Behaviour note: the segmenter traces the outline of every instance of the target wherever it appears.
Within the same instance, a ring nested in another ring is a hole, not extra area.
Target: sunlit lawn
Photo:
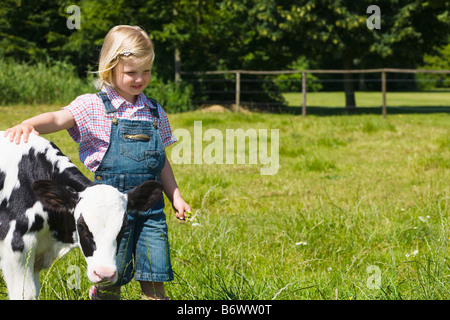
[[[417,107],[436,106],[450,107],[450,92],[387,92],[387,103],[388,107],[417,106]],[[307,92],[307,106],[334,107],[345,107],[345,96],[344,92]],[[355,93],[356,105],[359,107],[381,107],[382,103],[382,96],[381,92],[364,92],[358,91]],[[289,106],[302,106],[302,97],[301,93],[285,93],[284,96]]]

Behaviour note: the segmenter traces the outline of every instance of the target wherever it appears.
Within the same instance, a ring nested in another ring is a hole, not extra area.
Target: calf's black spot
[[[79,236],[79,241],[83,252],[85,257],[89,257],[93,255],[93,254],[96,249],[96,244],[94,240],[93,235],[89,229],[82,215],[83,214],[81,214],[77,221],[77,228]]]

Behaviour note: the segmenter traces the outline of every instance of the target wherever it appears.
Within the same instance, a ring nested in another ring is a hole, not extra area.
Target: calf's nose
[[[100,280],[100,282],[104,281],[111,282],[115,282],[117,272],[115,268],[105,267],[98,267],[94,269],[94,273]]]

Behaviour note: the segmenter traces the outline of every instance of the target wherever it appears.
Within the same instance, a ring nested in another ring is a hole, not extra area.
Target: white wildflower
[[[408,253],[405,255],[406,257],[415,256],[417,255],[419,251],[417,250],[412,251],[414,252]]]
[[[194,214],[192,214],[192,211],[186,212],[185,215],[185,220],[192,223],[192,226],[200,226],[200,224],[198,220],[199,214],[199,210],[196,210]]]
[[[430,217],[428,214],[426,217],[420,216],[419,215],[418,219],[423,222],[427,222],[427,221]]]

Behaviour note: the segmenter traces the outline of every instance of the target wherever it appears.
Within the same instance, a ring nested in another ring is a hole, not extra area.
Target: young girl
[[[27,120],[5,132],[5,136],[9,135],[10,141],[20,142],[22,136],[26,143],[30,134],[49,133],[67,129],[73,140],[79,144],[80,159],[89,170],[95,172],[95,182],[112,185],[125,193],[146,180],[157,180],[162,183],[164,192],[172,203],[177,219],[184,219],[185,211],[191,211],[190,206],[183,200],[176,182],[169,162],[165,154],[165,148],[176,141],[163,108],[154,100],[146,97],[142,92],[149,83],[154,57],[153,44],[146,32],[135,26],[120,25],[111,29],[106,37],[100,54],[97,87],[102,90],[96,94],[87,94],[80,96],[60,111],[42,114]],[[112,286],[91,286],[89,293],[90,299],[120,298],[120,287],[130,281],[134,273],[135,280],[139,281],[143,292],[149,299],[165,299],[164,282],[174,280],[170,259],[163,195],[160,200],[149,212],[128,212],[128,226],[120,244],[116,262],[119,275],[117,283]]]

